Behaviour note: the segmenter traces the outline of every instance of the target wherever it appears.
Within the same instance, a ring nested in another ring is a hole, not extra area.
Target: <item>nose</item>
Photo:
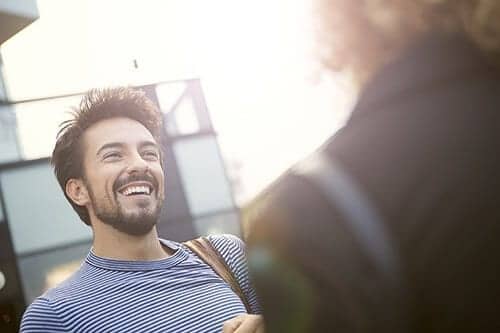
[[[135,153],[130,157],[129,164],[127,168],[128,173],[143,173],[148,171],[149,170],[149,166],[147,162],[143,159],[141,155],[137,153]]]

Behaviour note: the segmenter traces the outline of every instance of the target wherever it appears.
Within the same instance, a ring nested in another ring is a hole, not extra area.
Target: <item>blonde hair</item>
[[[327,68],[335,71],[346,70],[354,76],[355,80],[362,84],[370,78],[378,68],[395,58],[407,45],[426,33],[460,33],[477,45],[495,64],[500,65],[500,1],[496,0],[317,0],[320,20],[319,31],[319,49],[321,60]]]

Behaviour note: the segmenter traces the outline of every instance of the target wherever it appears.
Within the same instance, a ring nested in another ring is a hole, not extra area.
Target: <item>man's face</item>
[[[143,235],[149,232],[157,222],[164,196],[164,176],[160,160],[160,150],[151,133],[140,123],[128,118],[111,118],[97,123],[86,130],[83,137],[83,163],[84,175],[83,180],[89,194],[89,201],[87,208],[91,216],[93,215],[103,222],[122,232],[132,235]]]

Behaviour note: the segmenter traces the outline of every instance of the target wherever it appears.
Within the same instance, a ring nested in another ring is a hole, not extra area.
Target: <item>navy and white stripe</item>
[[[166,259],[154,261],[122,261],[98,257],[91,251],[79,270],[66,281],[37,298],[28,308],[23,317],[21,328],[21,333],[44,332],[90,332],[94,333],[119,332],[214,332],[221,333],[223,322],[247,311],[241,301],[225,282],[218,277],[212,270],[187,248],[175,242],[162,240],[163,244],[175,250],[175,254]],[[249,281],[245,255],[244,243],[233,235],[208,236],[211,242],[224,258],[240,283],[243,290],[247,295],[253,312],[260,313],[255,293]]]

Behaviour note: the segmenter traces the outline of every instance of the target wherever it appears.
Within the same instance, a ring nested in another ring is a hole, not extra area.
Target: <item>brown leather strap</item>
[[[208,239],[204,237],[200,237],[183,243],[186,246],[216,272],[231,288],[236,295],[238,295],[245,306],[247,313],[252,313],[250,305],[240,285],[229,267],[218,251],[213,246]]]

